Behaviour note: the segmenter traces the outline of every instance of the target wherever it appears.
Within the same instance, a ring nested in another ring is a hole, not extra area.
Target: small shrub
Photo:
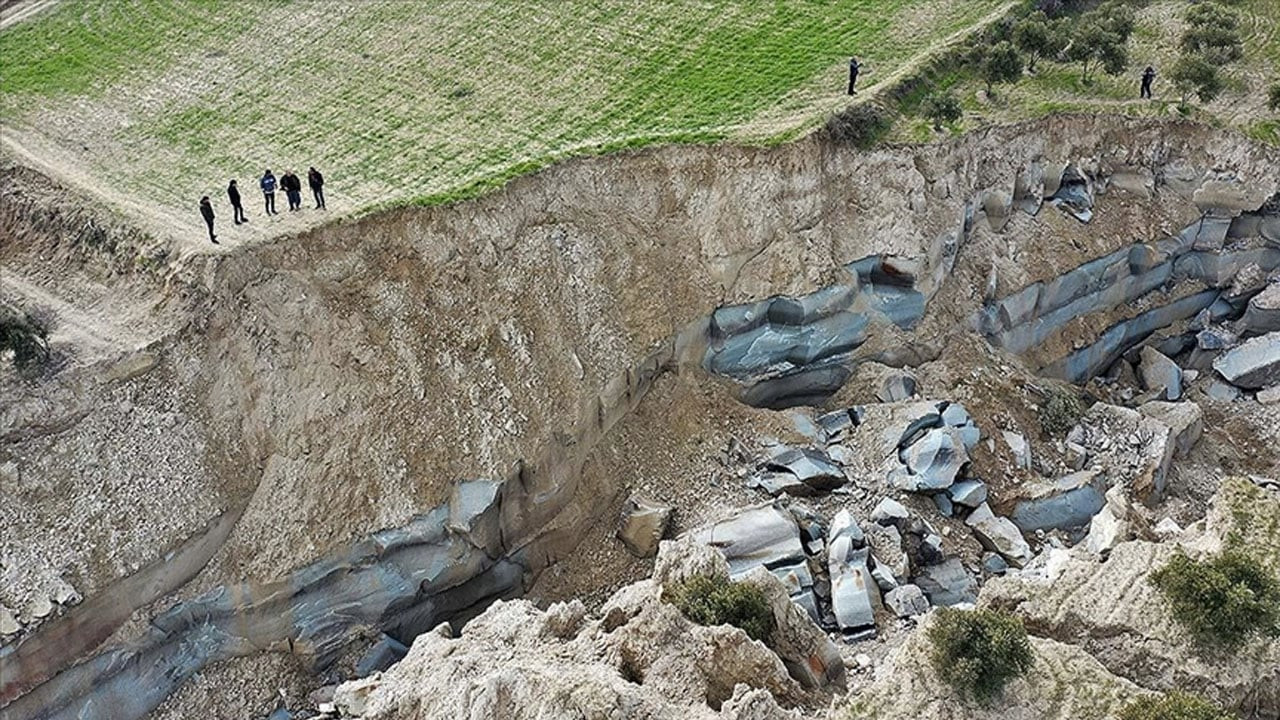
[[[864,149],[872,147],[886,134],[893,124],[892,116],[883,108],[871,103],[860,103],[851,106],[843,111],[830,117],[826,125],[826,131],[829,138],[836,143],[847,144]]]
[[[1218,648],[1234,648],[1256,635],[1280,636],[1280,582],[1274,574],[1241,550],[1229,549],[1203,561],[1193,560],[1180,551],[1163,567],[1150,575],[1150,582],[1159,589],[1169,604],[1172,617],[1186,629],[1200,645]]]
[[[1137,698],[1126,704],[1119,714],[1119,720],[1234,720],[1233,716],[1214,704],[1196,695],[1174,691],[1164,695],[1148,695]]]
[[[1045,436],[1052,437],[1060,436],[1068,432],[1072,427],[1078,423],[1085,410],[1084,404],[1076,394],[1065,388],[1055,386],[1046,390],[1044,402],[1040,405],[1039,416],[1041,428]]]
[[[722,577],[695,576],[685,581],[671,591],[667,599],[679,609],[690,620],[700,625],[711,626],[728,624],[743,630],[753,639],[763,641],[773,632],[775,622],[772,610],[766,597],[760,589],[747,583],[736,583]]]
[[[1016,82],[1021,76],[1023,71],[1023,59],[1011,42],[1003,41],[993,46],[985,55],[981,68],[981,74],[986,86],[987,95],[992,95],[995,84]]]
[[[1031,647],[1021,620],[1005,612],[989,610],[961,611],[941,608],[928,631],[928,638],[933,645],[931,660],[936,672],[964,698],[971,697],[984,702],[997,696],[1008,681],[1030,669],[1033,663]]]
[[[1267,107],[1274,112],[1280,112],[1280,81],[1271,85],[1268,89],[1268,94]]]
[[[1193,93],[1203,102],[1209,102],[1218,96],[1224,87],[1219,67],[1199,54],[1184,54],[1179,57],[1172,69],[1171,78],[1181,97],[1180,104],[1185,107]]]
[[[45,313],[24,311],[5,306],[0,306],[0,355],[10,351],[14,354],[12,360],[17,369],[24,374],[36,373],[50,361],[51,354],[48,342],[48,336],[52,329],[52,317]]]
[[[1180,40],[1181,51],[1190,54],[1201,54],[1211,62],[1219,65],[1239,60],[1243,55],[1243,44],[1239,29],[1239,19],[1235,12],[1217,3],[1211,2],[1203,2],[1189,6],[1185,14],[1187,26]]]
[[[939,131],[944,123],[950,124],[959,120],[963,115],[960,103],[952,93],[933,93],[925,98],[922,108],[926,117],[932,120],[934,129]]]

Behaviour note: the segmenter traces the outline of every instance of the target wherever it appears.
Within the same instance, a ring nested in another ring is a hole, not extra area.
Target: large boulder
[[[913,580],[916,585],[920,587],[934,606],[948,606],[975,602],[977,598],[977,583],[958,558],[950,558],[942,562],[920,568]]]
[[[1106,479],[1100,470],[1083,470],[1049,482],[1035,483],[1021,489],[1012,513],[1012,523],[1025,532],[1033,532],[1037,530],[1067,529],[1085,526],[1102,507],[1106,490]]]
[[[698,542],[718,549],[727,561],[732,575],[737,577],[760,565],[774,566],[805,557],[798,526],[792,514],[771,503],[746,508],[721,521],[692,532],[692,537]]]
[[[1226,352],[1213,361],[1213,367],[1225,380],[1238,387],[1248,390],[1258,390],[1280,382],[1280,332],[1271,332],[1264,335],[1253,338]]]
[[[1180,402],[1176,403],[1156,401],[1152,401],[1139,406],[1139,412],[1146,416],[1157,420],[1169,426],[1172,430],[1176,456],[1186,456],[1200,439],[1203,433],[1203,414],[1199,406],[1192,402]]]
[[[669,526],[672,510],[670,506],[660,504],[638,494],[633,494],[624,504],[617,532],[617,536],[632,555],[641,558],[651,557],[656,554],[659,542]]]
[[[1016,525],[1008,519],[994,515],[987,504],[983,503],[971,513],[965,521],[984,548],[999,553],[1010,564],[1019,568],[1025,565],[1032,557],[1031,549]]]
[[[1141,381],[1148,390],[1159,392],[1159,399],[1170,400],[1178,400],[1182,394],[1182,371],[1177,364],[1154,348],[1145,345],[1141,350],[1138,370]]]
[[[1254,335],[1280,331],[1280,283],[1272,283],[1250,300],[1244,315],[1236,326],[1238,331],[1246,335]]]

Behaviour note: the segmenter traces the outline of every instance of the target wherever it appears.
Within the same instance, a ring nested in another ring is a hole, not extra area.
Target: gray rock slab
[[[632,555],[641,558],[653,557],[657,551],[658,545],[669,527],[672,511],[670,506],[659,503],[639,494],[633,494],[624,503],[617,532],[617,536]]]
[[[1032,461],[1031,446],[1025,437],[1018,433],[1006,430],[1000,431],[1003,438],[1013,453],[1015,464],[1019,467],[1025,469],[1030,469]]]
[[[854,631],[875,627],[875,609],[879,604],[879,590],[866,563],[870,552],[866,549],[853,549],[847,536],[832,541],[829,553],[829,573],[831,581],[832,607],[841,631]]]
[[[915,378],[905,373],[897,372],[888,375],[882,380],[880,388],[876,392],[876,398],[882,402],[897,402],[909,399],[916,394],[917,385]]]
[[[905,519],[909,517],[909,511],[904,505],[890,498],[883,498],[871,512],[871,520],[876,523],[883,524],[892,524],[896,521]]]
[[[954,483],[947,491],[953,503],[970,508],[976,508],[986,502],[988,497],[988,488],[984,482],[973,480],[967,480]]]
[[[925,614],[930,610],[930,605],[922,590],[916,584],[906,584],[889,591],[885,596],[885,605],[900,618],[913,617]]]
[[[994,515],[988,505],[984,503],[974,510],[965,521],[984,548],[998,553],[1012,565],[1020,568],[1030,561],[1032,553],[1028,544],[1015,524],[1007,518]]]
[[[798,526],[790,513],[770,503],[745,509],[726,519],[695,531],[693,535],[697,541],[718,548],[728,561],[731,574],[737,577],[760,565],[774,566],[805,557]]]
[[[1097,470],[1086,470],[1068,475],[1051,482],[1035,484],[1022,490],[1025,498],[1017,502],[1012,513],[1012,522],[1025,533],[1039,530],[1068,529],[1082,527],[1088,524],[1103,505],[1106,482],[1105,476]]]
[[[1280,382],[1280,331],[1271,333],[1250,339],[1225,353],[1213,361],[1213,367],[1225,380],[1238,387],[1250,390],[1261,389]]]
[[[1236,327],[1241,333],[1249,335],[1262,334],[1280,331],[1280,283],[1271,283],[1261,292],[1250,299],[1244,315]]]
[[[965,603],[972,603],[976,601],[977,584],[958,558],[949,558],[941,563],[923,567],[913,580],[934,606],[950,606]]]
[[[1180,402],[1176,403],[1153,401],[1139,406],[1139,412],[1166,424],[1172,428],[1174,434],[1175,454],[1179,456],[1186,456],[1200,439],[1203,434],[1203,413],[1198,405],[1192,402]]]
[[[809,448],[792,448],[777,455],[765,463],[765,469],[774,472],[789,472],[806,485],[819,492],[830,491],[845,484],[847,480],[842,469],[824,452]]]
[[[1182,371],[1176,363],[1155,349],[1149,346],[1145,346],[1141,349],[1138,373],[1141,381],[1148,390],[1161,392],[1161,399],[1170,400],[1178,400],[1182,394]]]
[[[935,428],[913,443],[901,453],[901,459],[911,473],[911,487],[905,488],[912,491],[933,490],[941,490],[950,486],[969,459],[963,439],[954,428]]]

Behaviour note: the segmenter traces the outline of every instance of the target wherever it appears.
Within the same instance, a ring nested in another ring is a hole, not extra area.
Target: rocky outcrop
[[[938,677],[931,664],[927,631],[932,621],[931,615],[884,664],[877,666],[874,681],[870,686],[845,700],[840,716],[856,720],[954,720],[961,717],[971,720],[1076,720],[1087,717],[1113,717],[1122,705],[1142,691],[1131,683],[1115,676],[1080,648],[1050,639],[1031,637],[1033,664],[1026,674],[1011,681],[1000,695],[987,705],[964,701]]]
[[[1150,690],[1180,689],[1202,693],[1249,718],[1272,718],[1280,714],[1280,640],[1259,637],[1234,653],[1201,652],[1170,616],[1163,599],[1148,580],[1153,571],[1163,566],[1180,546],[1193,555],[1215,551],[1229,535],[1246,546],[1263,562],[1275,563],[1280,551],[1280,539],[1273,531],[1280,519],[1280,500],[1268,498],[1244,479],[1226,480],[1201,533],[1179,535],[1177,544],[1134,541],[1116,543],[1104,563],[1083,549],[1056,549],[1022,572],[993,580],[983,588],[980,604],[1006,608],[1023,617],[1029,632],[1080,647],[1112,672]]]
[[[752,641],[742,630],[729,626],[706,627],[694,624],[660,597],[674,584],[695,574],[728,574],[723,558],[695,543],[664,542],[653,579],[620,589],[603,607],[599,616],[588,615],[581,603],[558,604],[542,612],[526,601],[497,602],[466,626],[456,639],[445,625],[416,639],[406,658],[380,677],[338,687],[334,702],[349,715],[374,720],[440,720],[459,717],[483,717],[498,720],[533,720],[549,717],[685,717],[700,720],[780,720],[799,716],[781,708],[810,699],[805,685],[816,691],[843,686],[844,669],[830,641],[790,602],[780,583],[765,571],[752,574],[746,581],[763,588],[775,613],[776,628],[766,642]]]

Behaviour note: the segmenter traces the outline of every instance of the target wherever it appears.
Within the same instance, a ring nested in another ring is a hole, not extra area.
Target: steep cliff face
[[[461,566],[475,552],[477,576],[521,555],[508,579],[470,598],[520,592],[547,563],[563,557],[629,479],[579,474],[607,431],[640,402],[656,377],[672,371],[713,382],[756,404],[815,402],[839,387],[859,361],[917,364],[975,328],[1042,368],[1081,365],[1071,357],[1143,308],[1168,307],[1213,288],[1212,308],[1240,266],[1274,266],[1266,201],[1277,192],[1276,153],[1198,126],[1065,116],[983,132],[938,145],[858,153],[811,139],[774,149],[678,148],[568,162],[462,206],[390,211],[224,256],[188,258],[166,269],[140,238],[117,244],[143,260],[126,262],[80,240],[35,202],[8,206],[0,220],[22,241],[3,244],[5,291],[23,304],[55,303],[73,327],[97,328],[101,343],[81,331],[53,338],[70,360],[37,386],[6,374],[3,460],[22,483],[5,489],[5,605],[20,612],[24,652],[45,658],[22,687],[43,680],[111,634],[130,612],[180,588],[181,599],[211,590],[229,625],[250,608],[262,627],[207,658],[241,655],[266,646],[325,658],[359,626],[392,623],[381,609],[313,636],[314,625],[270,622],[282,587],[296,599],[387,554],[353,542],[394,526]],[[41,618],[25,610],[58,577],[113,608],[82,644],[60,653],[42,652]],[[505,489],[475,507],[498,515],[498,545],[468,538],[462,545],[412,533],[414,515],[455,512],[462,480],[493,480]],[[29,193],[44,186],[19,171],[9,171],[8,186]],[[181,569],[166,565],[164,552],[189,542]],[[115,639],[153,643],[134,622]],[[1201,236],[1206,217],[1222,232],[1217,245]],[[122,577],[158,578],[125,593]],[[417,577],[404,597],[428,600]],[[100,478],[91,483],[60,483],[59,478]]]

